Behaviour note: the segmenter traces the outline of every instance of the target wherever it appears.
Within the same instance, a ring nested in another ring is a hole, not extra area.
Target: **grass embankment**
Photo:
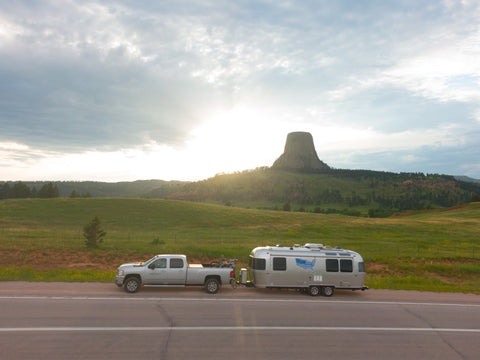
[[[302,244],[312,242],[355,250],[364,257],[368,274],[366,285],[375,288],[451,291],[480,293],[480,202],[455,209],[415,213],[383,219],[357,218],[335,215],[254,210],[179,201],[133,199],[94,199],[12,200],[0,201],[0,280],[55,281],[113,281],[116,268],[122,262],[145,259],[157,253],[184,253],[198,262],[221,258],[238,258],[242,266],[246,264],[250,250],[257,246]],[[107,235],[99,249],[87,250],[84,245],[83,228],[95,215],[99,216]]]

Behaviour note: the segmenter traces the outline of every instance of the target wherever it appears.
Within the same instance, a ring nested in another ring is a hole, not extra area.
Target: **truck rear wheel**
[[[324,296],[329,297],[331,297],[334,293],[334,287],[332,286],[326,286],[322,288],[322,292]]]
[[[124,284],[124,288],[126,292],[130,293],[134,293],[138,291],[140,287],[140,280],[136,277],[130,277],[128,278],[127,278]]]
[[[205,288],[208,294],[214,294],[218,292],[220,285],[218,280],[214,278],[210,278],[206,280],[205,284]]]

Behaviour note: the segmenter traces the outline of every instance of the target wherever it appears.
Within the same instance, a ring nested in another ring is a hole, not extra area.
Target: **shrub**
[[[86,239],[85,244],[87,248],[98,248],[98,244],[102,242],[104,237],[105,237],[106,233],[101,227],[101,223],[99,218],[96,215],[89,223],[84,226],[84,231],[83,235]]]

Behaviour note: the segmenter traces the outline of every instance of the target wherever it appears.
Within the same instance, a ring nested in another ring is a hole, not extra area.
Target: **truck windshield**
[[[141,266],[145,266],[149,263],[156,258],[156,256],[152,258],[142,263],[141,262]]]

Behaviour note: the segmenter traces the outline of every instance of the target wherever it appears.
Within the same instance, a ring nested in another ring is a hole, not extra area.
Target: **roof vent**
[[[305,248],[314,249],[319,249],[323,248],[323,244],[308,243],[304,245]]]

